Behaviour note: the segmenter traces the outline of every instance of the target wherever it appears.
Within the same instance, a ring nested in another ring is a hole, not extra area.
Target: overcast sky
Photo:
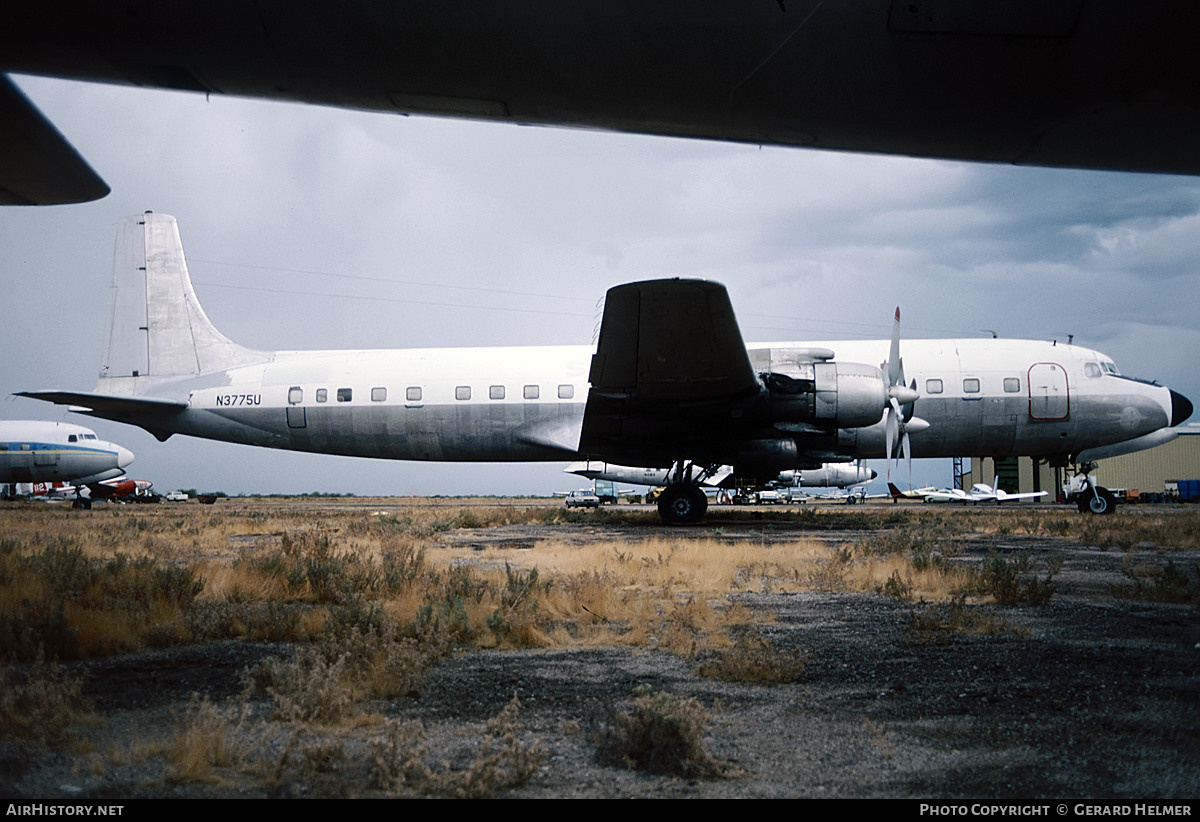
[[[161,444],[140,429],[69,414],[64,409],[7,395],[16,390],[94,388],[104,339],[116,222],[149,209],[176,215],[197,294],[218,329],[237,342],[259,349],[360,348],[592,343],[604,290],[621,282],[668,276],[705,277],[727,285],[744,334],[753,341],[887,338],[893,306],[902,306],[906,337],[981,336],[986,328],[1005,336],[1067,340],[1108,353],[1124,373],[1166,383],[1196,401],[1200,396],[1200,178],[1005,167],[420,118],[19,77],[15,80],[114,190],[107,198],[86,205],[0,208],[0,260],[6,320],[0,325],[0,419],[73,420],[136,452],[132,474],[164,492],[178,487],[244,492],[346,491],[361,494],[549,493],[583,485],[556,464],[533,466],[443,465],[307,455],[175,437]],[[939,459],[914,466],[915,481],[949,485],[949,462]]]

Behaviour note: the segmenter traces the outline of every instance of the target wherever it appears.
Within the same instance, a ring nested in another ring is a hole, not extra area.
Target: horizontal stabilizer
[[[173,431],[168,422],[189,407],[186,402],[107,395],[102,394],[48,390],[44,391],[16,392],[16,395],[58,404],[70,406],[70,411],[101,418],[136,425],[148,431],[161,440],[167,439]]]
[[[0,75],[0,205],[51,205],[86,202],[99,199],[109,194],[109,188],[61,134],[7,77]]]
[[[69,405],[92,412],[97,416],[106,416],[117,413],[168,413],[177,412],[188,407],[186,402],[161,399],[137,398],[90,393],[47,390],[40,391],[16,392],[15,396],[21,396],[62,405]]]

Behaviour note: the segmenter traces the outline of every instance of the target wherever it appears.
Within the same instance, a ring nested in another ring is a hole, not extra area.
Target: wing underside
[[[0,205],[51,205],[86,202],[101,198],[109,193],[109,188],[58,131],[7,77],[0,75]]]
[[[737,411],[760,394],[762,386],[752,367],[725,288],[719,284],[702,281],[673,279],[634,283],[617,287],[608,291],[596,354],[592,357],[591,382],[579,451],[613,461],[628,460],[640,465],[669,464],[680,457],[717,462],[740,437]]]

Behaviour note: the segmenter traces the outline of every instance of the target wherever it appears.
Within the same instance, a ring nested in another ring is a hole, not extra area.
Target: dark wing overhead
[[[615,460],[621,456],[666,463],[683,455],[696,459],[720,449],[722,425],[736,417],[736,410],[760,395],[762,387],[752,367],[725,288],[718,283],[673,279],[628,284],[613,288],[607,294],[598,345],[590,373],[591,388],[585,414],[580,452]]]
[[[109,193],[108,187],[65,139],[7,77],[0,76],[0,205],[50,205],[85,202],[101,198]]]

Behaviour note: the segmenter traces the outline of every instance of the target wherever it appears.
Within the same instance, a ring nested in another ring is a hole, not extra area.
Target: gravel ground
[[[984,607],[1006,622],[1007,629],[991,635],[914,630],[913,614],[922,608],[875,595],[831,593],[744,596],[744,605],[764,611],[763,630],[779,649],[800,649],[810,655],[803,674],[793,683],[771,687],[736,685],[697,676],[691,664],[661,651],[618,649],[465,653],[439,662],[417,699],[368,705],[378,724],[385,717],[421,720],[431,749],[447,759],[470,759],[487,720],[518,696],[522,742],[540,741],[546,757],[532,779],[499,795],[518,797],[792,797],[1194,799],[1200,794],[1200,616],[1194,604],[1165,604],[1116,598],[1109,587],[1120,580],[1121,553],[1043,538],[1004,537],[1001,549],[1065,555],[1055,596],[1044,607]],[[82,663],[99,721],[84,727],[70,752],[0,750],[0,795],[77,798],[372,795],[359,740],[370,728],[341,727],[342,750],[300,776],[295,768],[268,779],[228,770],[198,782],[168,779],[161,756],[136,756],[132,739],[164,738],[195,692],[219,704],[237,699],[241,669],[288,649],[267,644],[224,642]],[[709,712],[705,738],[710,753],[730,767],[726,778],[659,776],[597,761],[595,734],[641,685],[694,699]],[[1196,577],[1198,553],[1173,551],[1168,557]],[[497,538],[531,539],[540,535],[517,530]],[[268,705],[259,700],[252,709],[264,716]]]

